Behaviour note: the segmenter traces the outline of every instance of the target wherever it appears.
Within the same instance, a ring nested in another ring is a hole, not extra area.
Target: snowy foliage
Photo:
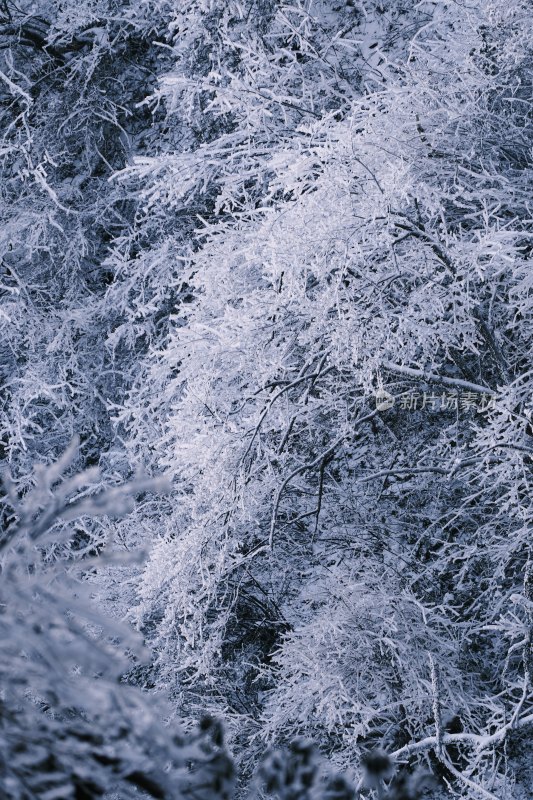
[[[169,692],[177,714],[192,721],[207,712],[224,718],[246,790],[303,798],[326,790],[302,741],[314,740],[331,765],[351,772],[362,795],[381,796],[397,765],[415,783],[389,791],[415,797],[417,768],[423,762],[445,792],[464,798],[525,798],[528,782],[523,751],[533,722],[532,351],[531,257],[533,232],[530,193],[533,149],[531,4],[526,0],[451,2],[299,0],[198,0],[50,5],[37,13],[5,6],[2,59],[2,290],[0,312],[5,391],[0,452],[12,465],[19,492],[30,484],[30,465],[36,458],[51,461],[78,428],[83,434],[81,466],[99,462],[113,482],[139,468],[171,476],[170,494],[144,497],[125,519],[85,525],[89,538],[112,536],[124,552],[140,546],[151,550],[146,565],[108,566],[84,577],[99,602],[135,623],[153,650],[153,660],[129,675],[148,692]],[[388,752],[380,779],[369,778],[365,753]],[[266,745],[280,747],[296,740],[291,755],[259,764]],[[46,20],[38,48],[33,30]]]
[[[35,469],[35,485],[21,500],[7,474],[3,509],[7,522],[1,541],[0,618],[2,696],[0,700],[0,783],[3,798],[17,800],[29,798],[98,798],[111,789],[124,798],[140,797],[137,788],[156,798],[202,797],[221,800],[232,793],[233,769],[216,725],[204,723],[201,729],[188,735],[164,725],[165,705],[148,702],[141,692],[120,680],[133,661],[147,659],[138,634],[102,616],[91,601],[85,576],[121,555],[81,546],[79,533],[61,524],[84,516],[125,514],[131,508],[133,494],[162,489],[162,481],[144,480],[95,493],[85,488],[95,481],[94,470],[65,476],[75,453],[75,445],[52,467]]]

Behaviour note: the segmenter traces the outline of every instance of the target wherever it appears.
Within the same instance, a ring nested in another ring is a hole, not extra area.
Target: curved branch
[[[512,720],[492,735],[485,735],[469,733],[444,733],[441,738],[442,745],[463,744],[480,752],[503,741],[510,730],[521,728],[533,724],[533,712],[517,720]],[[405,757],[435,749],[438,745],[437,736],[430,736],[422,740],[408,744],[391,753],[390,757],[394,760],[399,760]]]
[[[271,550],[273,546],[273,540],[280,501],[283,493],[292,480],[300,474],[321,465],[326,461],[330,459],[339,445],[346,439],[346,434],[342,434],[322,453],[311,462],[302,465],[295,469],[283,482],[277,492],[271,519],[271,523],[269,537],[269,546]],[[357,426],[373,419],[378,413],[380,409],[375,409],[374,411],[358,419],[355,424]]]

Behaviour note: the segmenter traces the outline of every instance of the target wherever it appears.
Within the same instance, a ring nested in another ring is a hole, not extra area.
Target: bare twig
[[[336,439],[333,444],[312,461],[297,468],[284,480],[277,492],[272,513],[269,538],[269,546],[272,550],[275,530],[279,506],[281,498],[285,490],[295,477],[304,472],[314,468],[329,460],[339,446],[346,438],[347,434],[344,433]],[[355,427],[373,419],[380,410],[376,409],[355,421]]]
[[[262,412],[245,452],[240,463],[244,463],[249,455],[254,442],[266,417],[274,404],[283,394],[294,388],[303,382],[309,380],[312,386],[318,377],[325,374],[333,368],[332,366],[327,370],[322,370],[324,364],[327,357],[327,353],[321,359],[315,372],[308,374],[301,374],[295,379],[278,390],[269,401]]]

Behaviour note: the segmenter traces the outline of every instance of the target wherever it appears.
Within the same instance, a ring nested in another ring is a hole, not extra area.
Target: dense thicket
[[[5,4],[2,23],[2,306],[4,388],[1,449],[23,493],[33,460],[53,460],[76,430],[82,435],[81,462],[100,464],[111,481],[139,467],[169,474],[173,490],[165,496],[145,496],[121,522],[83,523],[82,534],[93,548],[111,534],[124,548],[151,547],[146,567],[107,566],[86,577],[100,602],[137,624],[154,652],[151,664],[130,670],[130,680],[172,698],[176,715],[192,720],[206,712],[223,717],[245,784],[267,747],[309,736],[333,764],[362,781],[361,758],[376,747],[410,771],[423,762],[443,791],[463,798],[528,796],[527,743],[533,721],[533,570],[531,534],[532,378],[531,276],[532,11],[528,0],[473,0],[469,3],[193,0],[179,3],[58,5],[23,10]]]

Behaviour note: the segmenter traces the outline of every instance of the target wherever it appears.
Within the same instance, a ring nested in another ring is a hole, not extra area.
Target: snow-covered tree
[[[8,461],[17,479],[29,479],[33,462],[57,458],[77,431],[82,437],[81,457],[84,465],[97,463],[109,448],[113,438],[108,405],[120,398],[128,382],[131,359],[123,348],[120,359],[106,347],[106,336],[120,323],[120,307],[102,306],[101,301],[114,275],[106,260],[112,240],[129,232],[135,215],[135,201],[108,181],[111,174],[124,166],[141,132],[151,124],[151,115],[138,105],[154,85],[159,53],[150,45],[158,25],[164,30],[164,16],[150,23],[142,6],[110,2],[57,3],[44,1],[16,4],[7,0],[0,9],[0,216],[0,291],[1,369],[0,456]]]
[[[192,4],[174,16],[177,67],[162,78],[156,98],[167,102],[169,126],[204,120],[205,139],[139,159],[120,178],[139,180],[148,214],[181,214],[204,203],[192,247],[179,254],[188,297],[174,309],[169,340],[151,350],[118,420],[129,432],[130,458],[147,460],[174,473],[177,502],[147,523],[157,539],[140,587],[139,621],[152,633],[160,678],[193,711],[210,703],[233,719],[236,742],[247,743],[313,734],[336,761],[350,764],[369,744],[381,744],[400,759],[430,754],[436,771],[459,792],[494,796],[513,789],[512,743],[521,740],[512,730],[531,724],[529,575],[531,431],[530,304],[526,289],[531,233],[529,200],[531,47],[525,2],[502,5],[481,0],[468,7],[450,4],[342,6],[275,4],[261,22],[245,4]],[[349,65],[333,75],[329,55],[350,50]],[[354,14],[348,40],[345,14]],[[446,731],[455,718],[460,731]]]
[[[97,553],[93,545],[88,558],[71,523],[84,516],[125,514],[132,508],[132,495],[163,489],[162,480],[141,480],[97,492],[86,489],[95,480],[95,469],[68,475],[76,447],[76,442],[56,464],[36,468],[34,486],[21,499],[7,473],[4,477],[5,491],[2,505],[6,524],[0,539],[0,672],[2,687],[0,702],[0,791],[5,800],[98,798],[113,790],[116,797],[133,798],[144,796],[169,799],[190,797],[221,800],[233,795],[233,765],[224,748],[219,724],[205,719],[199,729],[186,734],[174,725],[166,726],[164,721],[170,710],[161,702],[148,701],[140,691],[121,680],[124,672],[146,655],[138,634],[102,615],[91,601],[88,581],[83,576],[122,556],[108,548]]]
[[[147,565],[102,568],[84,578],[99,601],[134,620],[154,650],[154,662],[134,668],[129,678],[151,690],[168,691],[180,715],[223,714],[245,778],[250,778],[267,743],[281,746],[296,738],[290,757],[266,761],[253,791],[308,797],[316,766],[301,738],[312,737],[333,764],[352,770],[363,794],[382,794],[396,764],[411,770],[423,760],[456,797],[523,797],[528,789],[521,748],[533,722],[531,484],[532,433],[531,294],[532,13],[528,0],[451,2],[303,0],[206,0],[131,2],[1,4],[2,150],[1,307],[3,381],[1,455],[11,462],[18,493],[30,487],[33,460],[52,461],[76,429],[83,431],[82,464],[100,461],[112,480],[138,467],[170,473],[173,491],[163,497],[147,495],[123,521],[86,524],[77,539],[98,548],[111,533],[122,548],[151,547]],[[373,778],[365,752],[386,750]]]

